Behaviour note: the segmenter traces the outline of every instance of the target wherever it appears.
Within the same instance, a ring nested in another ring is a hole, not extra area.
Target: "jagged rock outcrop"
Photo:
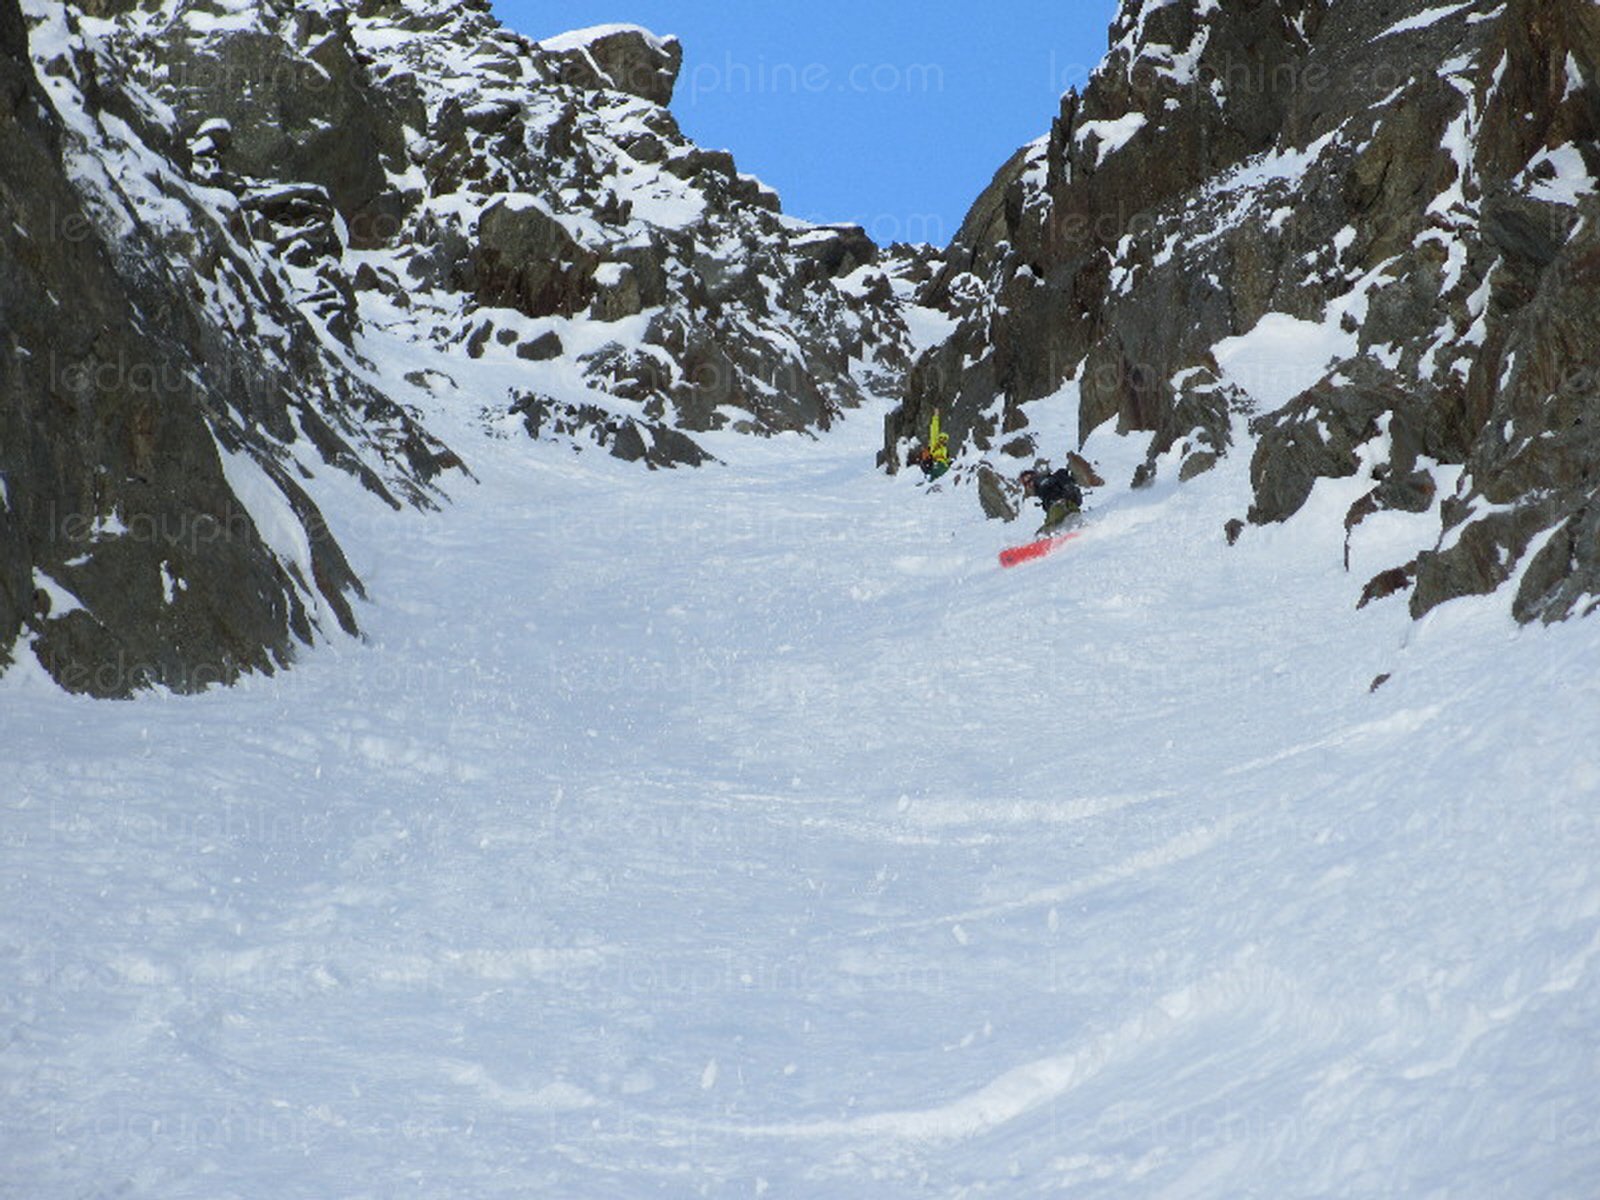
[[[948,410],[947,426],[959,442],[970,438],[981,448],[1019,425],[1017,407],[1055,392],[1070,373],[1083,372],[1082,433],[1115,416],[1127,430],[1154,429],[1164,416],[1154,363],[1184,361],[1231,329],[1234,303],[1225,286],[1200,286],[1172,271],[1131,295],[1115,272],[1129,235],[1147,231],[1161,206],[1274,143],[1310,33],[1321,21],[1323,0],[1302,3],[1235,6],[1125,4],[1111,31],[1112,46],[1085,93],[1068,92],[1049,134],[1013,156],[971,210],[947,254],[944,269],[919,298],[961,321],[954,335],[914,367],[907,404],[890,420],[890,443],[923,427],[935,407]]]
[[[525,423],[540,436],[560,437],[660,466],[704,461],[693,434],[730,427],[756,433],[820,428],[863,399],[862,378],[895,388],[908,356],[899,306],[872,272],[876,251],[865,238],[785,218],[774,193],[737,170],[732,155],[688,142],[667,107],[683,57],[679,43],[632,26],[603,26],[534,43],[501,27],[483,0],[371,0],[353,7],[330,0],[252,0],[222,24],[205,18],[202,0],[161,0],[104,35],[131,73],[172,109],[184,138],[203,147],[207,178],[253,208],[290,190],[320,189],[333,208],[328,221],[270,230],[281,251],[292,241],[299,295],[353,349],[377,342],[375,328],[452,355],[519,365],[523,377],[484,407],[485,419],[503,425],[526,415],[526,395],[545,395],[564,418]],[[660,453],[635,454],[636,437],[588,437],[578,426],[634,430]]]
[[[954,333],[913,365],[906,401],[887,420],[884,461],[892,467],[935,409],[970,460],[997,454],[999,441],[1025,457],[1030,405],[1076,404],[1080,441],[1105,423],[1148,437],[1148,457],[1135,482],[1148,483],[1165,454],[1181,451],[1180,477],[1193,479],[1231,452],[1252,455],[1253,522],[1291,520],[1321,478],[1362,476],[1372,482],[1346,518],[1347,544],[1376,511],[1437,512],[1439,535],[1364,593],[1410,589],[1413,613],[1520,578],[1514,609],[1519,620],[1554,619],[1593,607],[1600,590],[1600,545],[1594,540],[1600,468],[1595,276],[1600,160],[1600,9],[1579,0],[1521,0],[1442,7],[1418,0],[1379,7],[1310,0],[1244,5],[1126,1],[1112,30],[1112,49],[1083,92],[1067,94],[1049,136],[1017,153],[978,201],[921,299],[957,320]]]
[[[540,42],[541,50],[559,56],[561,81],[589,90],[609,89],[626,93],[664,107],[670,102],[683,59],[683,48],[676,38],[660,38],[636,26],[614,25],[573,32]]]
[[[206,121],[227,132],[215,157],[229,178],[288,181],[322,187],[349,226],[357,247],[381,241],[384,218],[393,215],[398,201],[390,191],[390,175],[404,171],[406,150],[401,123],[387,96],[370,85],[342,8],[297,7],[284,15],[293,25],[296,45],[268,28],[230,28],[234,22],[217,22],[222,28],[210,33],[211,23],[175,20],[154,32],[148,60],[162,64],[162,92],[180,114],[205,114]]]
[[[25,19],[15,0],[0,0],[0,328],[7,343],[0,377],[0,664],[30,652],[62,687],[99,696],[122,696],[151,685],[187,692],[288,663],[296,646],[335,626],[357,631],[348,597],[362,589],[312,496],[318,471],[329,466],[354,474],[388,504],[426,503],[446,451],[395,404],[341,368],[287,296],[279,270],[259,255],[242,205],[219,210],[188,176],[157,112],[79,32],[73,11],[36,4]]]

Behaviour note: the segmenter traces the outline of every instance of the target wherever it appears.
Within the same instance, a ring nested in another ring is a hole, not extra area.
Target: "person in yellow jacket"
[[[950,469],[949,436],[942,431],[940,414],[935,410],[931,420],[928,442],[926,446],[912,452],[909,458],[909,464],[919,466],[929,480],[936,480]]]

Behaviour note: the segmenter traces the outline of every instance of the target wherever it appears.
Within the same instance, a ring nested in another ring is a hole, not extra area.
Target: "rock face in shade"
[[[1034,418],[1074,404],[1080,441],[1105,424],[1149,440],[1142,484],[1175,454],[1180,477],[1193,479],[1229,453],[1251,455],[1255,523],[1292,519],[1320,478],[1368,475],[1374,486],[1350,508],[1349,530],[1381,510],[1438,511],[1438,537],[1396,568],[1418,615],[1455,596],[1493,591],[1516,576],[1519,620],[1553,620],[1593,608],[1600,591],[1600,328],[1595,321],[1600,159],[1600,9],[1582,0],[1514,0],[1446,8],[1419,0],[1384,6],[1324,3],[1150,5],[1127,0],[1111,31],[1111,51],[1082,92],[1068,93],[1048,135],[1014,155],[979,199],[920,300],[956,319],[952,334],[913,364],[905,401],[888,419],[883,459],[892,469],[936,409],[959,444],[980,458],[1067,450],[1016,442]],[[1292,345],[1270,373],[1251,350]]]
[[[15,0],[0,0],[0,323],[8,348],[0,363],[0,662],[29,654],[66,689],[114,698],[153,685],[187,692],[288,663],[297,644],[357,623],[348,598],[362,590],[307,487],[319,471],[349,472],[388,505],[427,504],[446,452],[398,407],[339,367],[283,289],[281,277],[242,231],[242,209],[219,216],[173,162],[182,155],[150,111],[96,56],[52,58],[56,73],[40,77],[29,57],[28,28]],[[73,45],[60,9],[34,33]],[[118,174],[93,169],[102,154],[118,156]]]

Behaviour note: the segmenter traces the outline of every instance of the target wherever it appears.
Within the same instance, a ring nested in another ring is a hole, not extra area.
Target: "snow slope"
[[[1456,602],[1413,624],[1399,598],[1353,612],[1338,550],[1343,512],[1370,480],[1323,481],[1303,517],[1224,545],[1220,526],[1249,501],[1243,455],[1181,489],[1102,493],[1090,534],[1043,563],[1002,573],[994,552],[1023,531],[982,524],[970,497],[872,471],[881,412],[862,411],[825,439],[708,439],[726,467],[655,473],[483,430],[442,401],[426,416],[482,481],[440,515],[390,514],[351,485],[325,505],[369,590],[367,638],[311,651],[294,671],[200,697],[105,705],[70,697],[21,667],[0,681],[0,1034],[0,1196],[185,1198],[782,1196],[787,1197],[1591,1197],[1600,1181],[1600,745],[1600,623],[1518,629],[1499,600]],[[1386,514],[1356,531],[1351,574],[1413,541],[1435,516]],[[1120,480],[1144,452],[1101,435],[1086,448]]]

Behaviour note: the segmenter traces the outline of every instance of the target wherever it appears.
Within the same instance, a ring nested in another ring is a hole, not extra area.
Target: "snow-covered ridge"
[[[904,353],[893,307],[835,289],[827,270],[860,266],[877,251],[859,237],[847,252],[787,249],[796,226],[777,217],[777,196],[733,167],[732,157],[688,144],[652,90],[670,87],[678,62],[676,41],[624,23],[600,26],[534,42],[511,33],[478,7],[408,1],[352,9],[318,0],[297,4],[293,21],[265,3],[238,3],[224,28],[195,27],[196,4],[170,0],[158,11],[107,24],[106,37],[131,59],[130,71],[176,109],[180,123],[204,127],[222,105],[232,145],[263,141],[259,119],[232,106],[200,73],[168,71],[161,46],[222,61],[229,73],[253,72],[261,51],[240,39],[240,19],[274,40],[266,86],[301,69],[329,77],[334,94],[355,98],[345,108],[381,147],[363,192],[347,198],[349,170],[334,164],[248,161],[224,148],[219,155],[245,174],[271,170],[283,184],[323,184],[351,231],[338,252],[301,266],[303,296],[325,293],[329,278],[378,280],[343,306],[339,319],[357,339],[369,319],[400,326],[443,352],[517,363],[523,386],[505,389],[505,412],[531,392],[639,429],[648,446],[658,431],[715,429],[731,420],[762,432],[824,424],[864,398],[844,364],[850,355],[873,361],[883,346],[885,386]],[[551,254],[560,270],[531,273],[507,256]],[[486,235],[483,218],[492,210],[527,218],[495,224],[496,240]],[[595,345],[587,363],[542,347]],[[406,313],[391,309],[397,287],[406,291]],[[778,377],[794,378],[799,386],[771,390]],[[665,361],[667,375],[635,365]]]
[[[662,37],[639,25],[623,23],[609,23],[571,31],[551,37],[539,39],[537,43],[540,49],[557,54],[572,50],[588,49],[595,42],[621,34],[637,35],[655,49],[665,51],[669,43],[678,40],[671,36]]]

